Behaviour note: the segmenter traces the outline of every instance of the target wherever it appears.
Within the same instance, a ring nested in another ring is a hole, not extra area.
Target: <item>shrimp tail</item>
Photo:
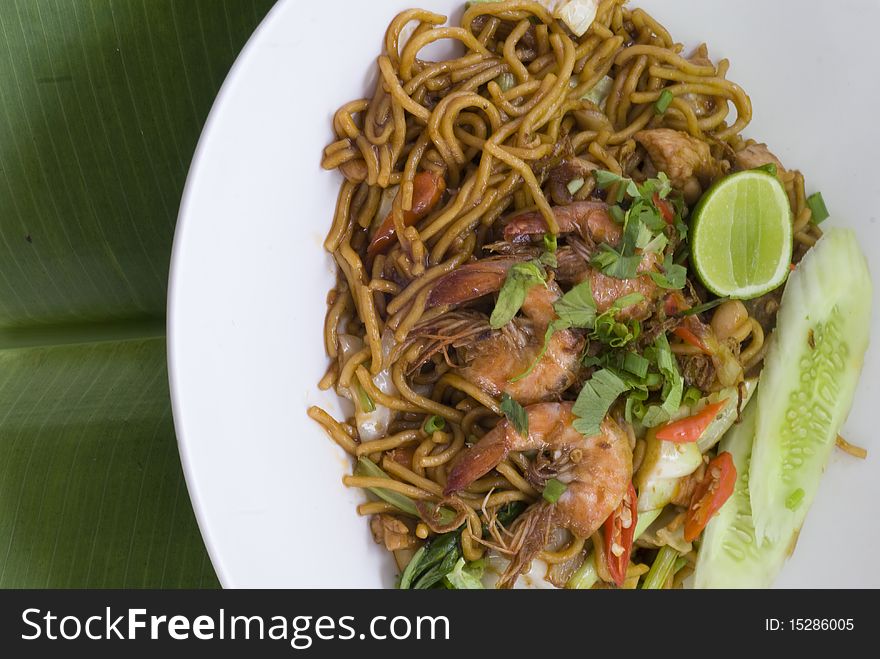
[[[505,257],[498,259],[485,259],[460,266],[439,279],[433,286],[428,298],[428,305],[432,306],[461,304],[500,290],[506,278],[508,270],[516,263],[523,259]]]
[[[443,495],[448,496],[463,489],[490,471],[506,458],[510,450],[506,437],[507,424],[502,422],[475,444],[464,452],[449,472]]]
[[[534,505],[519,518],[515,535],[518,540],[519,548],[513,556],[505,571],[497,584],[497,588],[502,589],[512,588],[519,576],[528,571],[531,562],[542,550],[547,544],[554,519],[554,510],[553,505],[546,502],[542,502]]]

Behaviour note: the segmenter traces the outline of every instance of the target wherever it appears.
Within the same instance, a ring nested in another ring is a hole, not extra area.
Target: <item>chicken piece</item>
[[[691,136],[684,132],[671,129],[651,129],[637,132],[634,136],[635,140],[645,148],[655,169],[666,174],[675,188],[684,191],[695,177],[704,190],[722,171],[720,165],[712,156],[708,144]]]
[[[742,170],[753,169],[772,163],[776,166],[777,171],[777,175],[783,175],[786,171],[781,162],[768,148],[766,144],[760,143],[756,143],[748,146],[736,153],[736,164],[737,168]]]
[[[374,540],[378,544],[382,544],[390,551],[412,548],[418,545],[418,541],[414,536],[410,534],[410,530],[404,522],[394,516],[386,514],[378,514],[372,516],[370,520],[370,526]]]

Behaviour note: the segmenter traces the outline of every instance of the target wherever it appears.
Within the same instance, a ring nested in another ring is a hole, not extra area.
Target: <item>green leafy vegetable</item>
[[[437,536],[425,545],[426,550],[411,577],[411,589],[429,589],[442,584],[444,579],[454,568],[458,560],[462,557],[459,542],[460,532],[452,532]]]
[[[539,263],[547,267],[554,268],[558,267],[558,263],[556,254],[548,251],[541,254],[539,258]]]
[[[546,283],[544,272],[539,263],[530,261],[513,265],[508,272],[504,283],[500,291],[499,296],[490,318],[490,326],[494,329],[498,329],[509,323],[520,309],[525,299],[528,290],[533,286]]]
[[[505,416],[520,435],[524,437],[528,435],[528,417],[526,412],[522,406],[514,399],[504,392],[501,398],[501,409]]]
[[[811,211],[811,221],[816,224],[819,224],[830,216],[826,206],[821,192],[817,192],[807,197],[806,202]]]
[[[637,320],[622,322],[617,320],[617,315],[624,309],[629,306],[640,303],[645,299],[641,293],[633,293],[624,296],[615,301],[611,308],[599,315],[596,319],[591,337],[600,341],[614,348],[619,348],[636,339],[641,334],[641,323]]]
[[[633,279],[637,274],[638,268],[642,260],[642,256],[638,254],[624,255],[606,243],[601,243],[600,248],[591,260],[591,264],[599,269],[606,275],[619,279]]]
[[[773,176],[777,176],[777,167],[775,163],[770,162],[760,166],[753,168],[758,171],[762,171],[770,174]]]
[[[508,527],[520,514],[526,510],[527,506],[523,501],[514,501],[499,507],[496,512],[496,521],[503,526]]]
[[[433,434],[436,431],[443,431],[446,423],[443,417],[436,415],[430,415],[427,419],[424,425],[424,431],[429,435]]]
[[[623,236],[619,250],[603,242],[590,263],[608,276],[620,279],[630,279],[636,277],[645,252],[660,253],[669,245],[669,237],[665,234],[671,230],[658,205],[672,193],[671,183],[666,175],[661,172],[655,179],[649,179],[640,185],[629,179],[609,171],[599,170],[594,172],[598,188],[609,191],[608,203],[619,204],[629,197],[630,206],[625,212],[617,205],[610,206],[609,211],[616,220],[623,224]],[[686,271],[679,267],[674,267],[671,260],[663,273],[652,273],[658,283],[668,288],[682,285]],[[677,196],[671,202],[662,202],[666,214],[670,203],[675,212],[670,224],[683,240],[688,229],[682,220],[683,203]]]
[[[556,332],[574,327],[590,329],[594,327],[596,308],[589,282],[585,281],[574,287],[554,303],[554,309],[559,318],[549,324],[545,333],[542,348],[525,371],[510,380],[510,382],[516,382],[529,375],[545,354],[552,336]]]
[[[568,323],[570,327],[590,329],[594,327],[597,309],[589,281],[587,280],[575,286],[554,303],[554,309],[559,319]]]
[[[567,489],[567,485],[555,478],[551,478],[546,483],[542,493],[543,498],[550,503],[556,503],[562,495]]]
[[[484,561],[481,559],[468,564],[463,557],[460,557],[453,568],[445,577],[448,586],[453,589],[484,589],[481,580],[484,568]]]
[[[655,235],[647,225],[643,223],[638,223],[634,226],[638,227],[635,242],[635,248],[643,250],[654,241]],[[665,235],[661,233],[656,235],[658,237]]]
[[[402,511],[415,517],[420,517],[414,501],[410,498],[397,492],[383,488],[366,488],[373,494]],[[354,472],[355,476],[391,479],[380,467],[366,457],[360,457],[357,462]]]
[[[419,568],[427,551],[427,546],[423,544],[413,555],[400,577],[398,584],[398,589],[410,589],[413,579]]]
[[[683,390],[683,379],[678,370],[675,358],[671,351],[665,334],[661,333],[656,339],[654,344],[658,368],[664,379],[664,383],[662,391],[662,404],[649,406],[641,420],[642,424],[648,427],[653,427],[669,421],[681,405]]]
[[[684,266],[674,263],[671,255],[666,255],[663,266],[663,272],[651,272],[650,275],[653,281],[659,286],[664,289],[679,290],[683,288],[686,282],[687,270]]]
[[[597,184],[600,189],[604,190],[614,185],[618,185],[617,197],[615,202],[620,203],[628,193],[632,197],[637,197],[639,194],[638,186],[630,179],[606,170],[594,170],[593,174]]]
[[[576,430],[586,436],[596,435],[600,430],[600,426],[608,411],[619,395],[629,388],[619,376],[609,369],[603,369],[594,373],[590,380],[585,383],[572,409],[572,413],[578,418],[574,421],[573,425]]]
[[[674,99],[674,96],[670,90],[664,89],[655,104],[655,110],[656,114],[660,115],[664,114],[671,104]]]
[[[457,589],[464,588],[483,588],[470,579],[481,579],[484,565],[482,561],[475,561],[469,564],[464,564],[460,544],[461,530],[456,530],[433,538],[414,553],[413,557],[401,575],[397,588],[404,589],[422,589],[444,587]],[[507,528],[527,508],[524,502],[517,501],[503,505],[496,510],[495,518],[497,523]],[[488,535],[488,524],[483,524],[483,536]]]
[[[612,306],[613,309],[619,311],[633,305],[643,302],[645,298],[643,294],[637,292],[633,292],[623,296],[615,300]]]
[[[647,374],[650,363],[648,359],[634,352],[627,352],[624,354],[623,369],[640,378],[645,378]]]
[[[665,249],[669,241],[667,237],[664,233],[658,233],[642,248],[644,253],[662,253]]]

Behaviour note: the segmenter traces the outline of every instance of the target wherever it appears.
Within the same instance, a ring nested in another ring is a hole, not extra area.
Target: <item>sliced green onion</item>
[[[362,410],[366,413],[370,413],[375,411],[376,407],[374,402],[361,385],[357,385],[357,391],[360,405]]]
[[[647,374],[648,368],[650,363],[648,359],[634,352],[626,352],[623,361],[623,369],[640,378],[644,378]]]
[[[545,500],[551,503],[556,503],[558,500],[567,489],[567,485],[559,480],[553,478],[548,480],[543,491],[542,495]]]
[[[557,234],[548,233],[543,235],[543,240],[544,246],[547,251],[551,253],[555,253],[558,247],[558,243]]]
[[[416,517],[420,516],[413,500],[406,496],[394,491],[379,487],[369,487],[368,490],[376,496],[399,509],[403,512]],[[391,479],[390,477],[377,465],[367,458],[361,457],[358,461],[354,471],[355,476]]]
[[[633,396],[627,398],[625,406],[625,417],[628,423],[633,423],[633,419],[640,420],[644,417],[647,409],[643,401]]]
[[[672,92],[665,88],[655,104],[655,112],[659,115],[664,114],[669,107],[674,98]]]
[[[577,178],[570,181],[567,185],[568,192],[572,195],[575,195],[582,188],[586,181],[582,178]]]
[[[699,401],[702,396],[700,390],[695,387],[690,386],[686,391],[682,399],[682,405],[687,406],[691,406],[695,404]]]
[[[695,306],[680,313],[681,316],[688,316],[702,313],[722,304],[728,300],[728,298],[717,298],[717,299]]]
[[[445,427],[445,419],[437,415],[431,415],[426,421],[424,425],[424,430],[428,435],[432,435],[436,431],[442,431]]]
[[[817,225],[829,217],[829,213],[826,206],[823,198],[821,192],[817,192],[807,197],[806,202],[811,211],[812,217],[812,221]]]
[[[668,545],[664,545],[658,553],[641,587],[643,589],[662,589],[673,571],[674,566],[679,556],[678,552]]]
[[[777,168],[776,163],[770,162],[763,165],[753,168],[757,171],[762,171],[770,174],[776,177],[777,173]]]
[[[647,388],[652,390],[658,388],[662,383],[662,376],[658,373],[651,373],[646,377],[645,384]]]

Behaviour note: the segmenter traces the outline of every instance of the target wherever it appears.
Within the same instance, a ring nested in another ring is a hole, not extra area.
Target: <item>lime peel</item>
[[[793,245],[791,209],[784,187],[776,177],[760,170],[748,170],[730,175],[719,181],[706,192],[694,211],[690,243],[693,268],[701,282],[716,295],[733,299],[753,299],[782,285],[789,273]]]

